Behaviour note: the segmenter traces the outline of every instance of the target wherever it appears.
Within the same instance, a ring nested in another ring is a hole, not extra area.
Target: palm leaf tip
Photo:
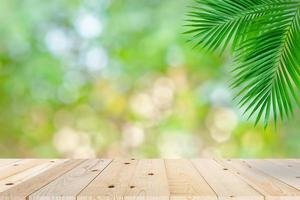
[[[210,51],[220,50],[222,53],[230,44],[232,47],[236,65],[233,71],[233,80],[232,87],[239,90],[237,97],[241,99],[239,105],[245,107],[245,113],[248,113],[249,117],[256,117],[255,124],[262,120],[267,127],[271,117],[276,124],[278,120],[288,118],[293,115],[295,105],[300,107],[299,93],[300,87],[300,18],[300,1],[292,0],[216,0],[195,0],[195,6],[191,8],[191,12],[187,15],[188,19],[186,21],[188,29],[186,33],[191,35],[191,40],[195,45]]]

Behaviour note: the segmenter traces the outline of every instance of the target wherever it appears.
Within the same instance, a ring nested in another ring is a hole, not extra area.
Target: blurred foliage
[[[49,1],[27,0],[2,0],[0,10],[0,157],[7,157],[127,157],[271,157],[297,157],[300,153],[299,114],[293,120],[279,124],[277,130],[271,127],[266,130],[261,127],[254,127],[241,116],[228,88],[230,77],[228,71],[232,63],[228,54],[222,57],[192,49],[182,34],[183,30],[184,14],[190,2],[182,0],[171,1],[151,0],[55,0]]]

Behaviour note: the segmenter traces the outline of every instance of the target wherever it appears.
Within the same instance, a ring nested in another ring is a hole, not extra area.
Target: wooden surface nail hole
[[[298,179],[300,179],[300,176],[295,177]]]
[[[135,158],[131,158],[131,160],[135,160]]]
[[[97,172],[99,170],[96,169],[94,169],[90,171],[94,172]]]
[[[131,164],[128,162],[123,163],[126,165],[127,165]]]
[[[234,198],[234,195],[231,195],[230,198]]]
[[[224,171],[225,169],[225,171],[229,169],[227,168],[223,168]]]
[[[112,185],[109,185],[108,188],[114,188],[116,186]]]
[[[6,183],[5,185],[9,186],[14,185],[14,183]]]
[[[12,166],[19,166],[19,164],[15,164]]]
[[[135,186],[130,186],[131,189],[135,188]]]
[[[56,162],[52,160],[53,161],[49,161],[52,163]]]
[[[154,175],[154,173],[148,173],[149,177],[150,176]]]
[[[288,167],[292,167],[292,165],[288,165]]]

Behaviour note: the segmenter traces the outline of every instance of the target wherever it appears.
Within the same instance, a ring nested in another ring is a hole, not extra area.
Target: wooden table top
[[[300,200],[300,160],[295,159],[277,160],[240,160],[236,159],[230,160],[198,159],[187,160],[183,159],[146,159],[142,160],[128,159],[98,159],[78,160],[20,159],[2,159],[0,163],[0,200],[36,200],[40,199],[81,200],[145,200],[160,199],[167,200],[171,199],[178,200],[215,200],[219,199],[226,200],[234,199],[251,200]]]

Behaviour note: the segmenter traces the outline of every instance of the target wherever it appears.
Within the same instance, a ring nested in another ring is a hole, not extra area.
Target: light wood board
[[[264,160],[254,159],[245,160],[239,159],[222,160],[212,159],[146,159],[138,160],[130,159],[89,159],[85,160],[59,159],[0,159],[0,200],[300,200],[300,161],[296,159],[268,159]]]

